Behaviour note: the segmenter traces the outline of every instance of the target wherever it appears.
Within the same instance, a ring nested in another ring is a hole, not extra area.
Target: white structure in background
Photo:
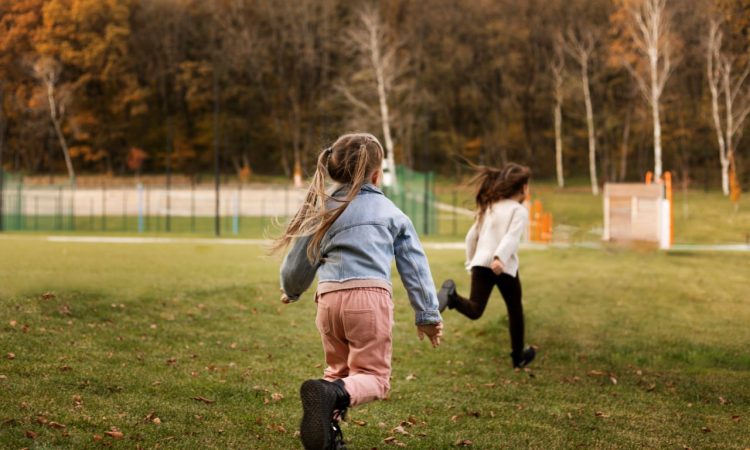
[[[648,243],[655,244],[661,249],[670,249],[672,239],[671,187],[669,183],[642,184],[638,183],[606,183],[604,189],[604,224],[603,241],[626,243]]]

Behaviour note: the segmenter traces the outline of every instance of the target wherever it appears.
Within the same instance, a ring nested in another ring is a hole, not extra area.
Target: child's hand
[[[495,257],[492,262],[491,265],[491,270],[497,275],[499,275],[503,273],[504,267],[503,263],[498,259],[500,258]]]
[[[429,338],[434,349],[440,345],[440,338],[442,337],[443,323],[436,323],[438,324],[433,324],[417,325],[419,339],[423,340],[426,334]]]
[[[292,299],[288,297],[288,296],[283,289],[280,289],[281,293],[281,297],[280,299],[282,303],[287,304],[292,303],[296,301],[296,299]]]

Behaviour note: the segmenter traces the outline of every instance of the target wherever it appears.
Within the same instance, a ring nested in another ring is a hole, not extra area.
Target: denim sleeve
[[[283,261],[280,271],[280,277],[281,287],[290,300],[298,300],[302,293],[310,287],[314,280],[319,264],[312,265],[307,256],[307,248],[310,241],[311,237],[304,237],[296,239]]]
[[[396,237],[394,244],[394,250],[397,268],[402,282],[406,289],[411,305],[415,312],[415,321],[417,325],[441,323],[442,319],[438,310],[438,303],[436,291],[426,256],[411,221],[405,218],[404,223]]]

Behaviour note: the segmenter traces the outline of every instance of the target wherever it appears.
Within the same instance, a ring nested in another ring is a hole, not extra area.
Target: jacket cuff
[[[426,311],[422,311],[416,312],[415,317],[415,321],[416,325],[424,325],[437,324],[442,322],[441,316],[438,310],[428,310]]]

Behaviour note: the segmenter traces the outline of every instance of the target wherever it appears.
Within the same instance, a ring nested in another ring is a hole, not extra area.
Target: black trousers
[[[471,271],[471,296],[467,299],[457,294],[455,300],[451,306],[458,311],[473,320],[479,319],[483,314],[494,286],[497,286],[505,302],[507,308],[512,351],[519,354],[524,348],[524,322],[522,302],[522,291],[520,279],[520,275],[515,277],[505,274],[496,275],[491,269],[483,267],[473,267]]]

